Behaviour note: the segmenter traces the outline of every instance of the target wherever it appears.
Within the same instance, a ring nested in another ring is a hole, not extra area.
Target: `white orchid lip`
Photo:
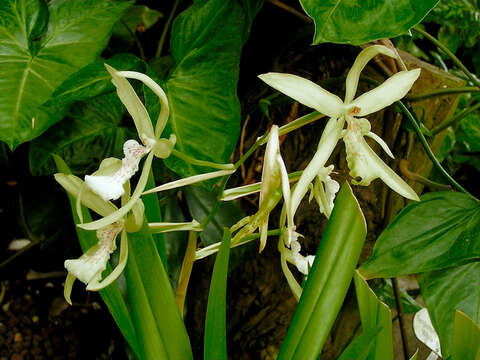
[[[123,146],[124,156],[121,166],[116,172],[110,175],[85,175],[85,182],[89,188],[102,197],[105,201],[110,200],[115,200],[125,193],[123,186],[138,170],[138,166],[141,159],[149,150],[149,149],[141,145],[135,140],[127,140]]]
[[[64,264],[69,273],[87,285],[93,281],[100,281],[102,273],[106,268],[107,264],[111,254],[116,248],[115,239],[124,226],[119,223],[115,223],[97,231],[98,243],[89,249],[78,259],[74,259],[66,260]]]

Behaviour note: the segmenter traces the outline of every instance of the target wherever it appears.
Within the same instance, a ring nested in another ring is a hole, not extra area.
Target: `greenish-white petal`
[[[340,138],[345,121],[343,115],[340,119],[330,118],[327,123],[318,145],[317,151],[312,159],[303,172],[292,194],[292,199],[291,204],[292,212],[294,215],[301,201],[307,192],[311,183],[319,173],[325,166],[337,143]]]
[[[394,159],[394,156],[388,146],[383,139],[374,133],[373,132],[369,132],[364,135],[371,138],[378,143],[387,154],[388,155],[393,159]]]
[[[357,57],[353,65],[349,71],[346,80],[346,87],[345,104],[349,104],[353,99],[355,95],[357,88],[361,71],[362,71],[368,62],[377,55],[381,54],[395,58],[397,57],[395,52],[382,45],[374,45],[366,48],[361,51]]]
[[[355,99],[348,105],[348,109],[354,110],[354,116],[365,116],[380,110],[403,98],[408,92],[420,74],[420,68],[408,71],[402,71],[393,75],[380,85]]]
[[[122,73],[118,71],[106,63],[105,67],[112,77],[112,82],[117,89],[118,96],[133,119],[139,136],[141,138],[146,135],[150,139],[155,137],[151,120],[145,107],[131,85]]]
[[[107,216],[113,213],[118,210],[116,206],[109,201],[105,201],[97,194],[88,188],[86,188],[82,194],[81,203],[97,213],[102,216]],[[56,181],[70,194],[77,199],[83,186],[85,188],[85,183],[81,179],[76,176],[59,173],[54,175]]]
[[[219,171],[211,172],[203,174],[196,175],[189,177],[170,182],[148,190],[143,193],[143,195],[172,189],[188,185],[218,177],[229,175],[235,172],[235,170],[221,170]]]
[[[121,237],[120,248],[119,261],[117,265],[109,275],[102,280],[95,278],[87,285],[86,289],[90,291],[97,291],[102,289],[106,287],[115,281],[120,275],[123,271],[127,263],[128,257],[128,242],[127,235],[125,231],[123,231]]]
[[[344,113],[345,106],[342,100],[337,96],[329,92],[313,82],[309,80],[293,74],[279,73],[271,72],[257,76],[270,86],[301,103],[322,113],[330,117],[337,117]]]
[[[67,276],[64,285],[64,297],[68,304],[71,305],[72,305],[71,297],[71,293],[73,286],[74,283],[76,279],[75,276],[70,273],[67,273]]]
[[[161,105],[161,110],[158,118],[156,123],[155,134],[155,138],[159,139],[164,129],[168,119],[169,115],[169,107],[168,100],[167,96],[161,87],[152,79],[146,75],[138,72],[130,71],[120,71],[118,74],[127,78],[137,79],[141,81],[155,93],[158,97],[160,101]]]
[[[186,222],[172,223],[168,222],[158,223],[148,223],[151,233],[162,233],[178,231],[202,231],[204,230],[196,220],[192,220],[191,222]]]
[[[159,158],[164,159],[168,158],[172,152],[176,142],[176,136],[173,134],[171,134],[169,139],[163,139],[165,138],[158,139],[153,147],[152,151],[154,152],[155,156]]]
[[[343,138],[346,149],[346,157],[352,178],[352,183],[356,185],[361,185],[368,186],[375,178],[381,178],[385,184],[402,196],[412,200],[419,200],[418,196],[412,188],[378,157],[378,156],[367,144],[360,130],[361,126],[357,124],[362,121],[367,122],[369,120],[352,118],[350,121],[349,126]]]

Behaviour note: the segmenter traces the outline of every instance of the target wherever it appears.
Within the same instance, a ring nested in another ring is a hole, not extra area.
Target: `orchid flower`
[[[127,232],[136,232],[143,226],[145,208],[141,198],[144,192],[151,167],[153,156],[165,158],[171,154],[176,140],[174,134],[168,139],[160,138],[169,115],[168,100],[160,86],[144,74],[128,71],[118,71],[109,66],[105,65],[111,76],[119,97],[132,117],[142,144],[132,139],[126,141],[123,147],[124,156],[122,160],[111,158],[104,159],[95,173],[85,176],[85,182],[73,175],[63,174],[55,174],[55,178],[66,191],[76,199],[76,208],[80,221],[78,226],[86,230],[96,230],[98,242],[87,250],[80,258],[65,261],[65,266],[68,271],[64,292],[66,300],[70,303],[70,294],[74,282],[77,278],[87,285],[87,290],[97,291],[107,286],[117,279],[126,265],[128,254]],[[154,130],[147,111],[126,78],[133,78],[141,81],[157,95],[161,104],[161,110]],[[223,170],[195,176],[165,184],[146,193],[174,188],[233,173],[233,166],[228,166],[228,170]],[[200,231],[200,224],[194,220],[190,223],[151,223],[150,230],[155,233],[186,230]],[[102,274],[106,267],[111,255],[116,249],[115,239],[121,231],[119,264],[102,281]],[[83,224],[82,204],[102,216],[101,219]],[[138,170],[141,158],[148,154],[134,192],[130,194],[130,179]],[[115,200],[122,196],[122,206],[119,210],[110,200]],[[62,164],[61,159],[55,158]]]
[[[353,182],[360,185],[367,185],[374,179],[379,177],[390,187],[401,195],[409,199],[418,200],[418,196],[409,185],[387,166],[373,151],[364,140],[364,136],[368,136],[376,141],[391,155],[387,145],[377,136],[370,132],[370,127],[365,124],[367,120],[356,117],[368,115],[394,103],[404,97],[419,76],[420,69],[398,72],[379,86],[354,99],[358,84],[361,71],[374,56],[381,54],[396,58],[396,54],[385,46],[376,45],[364,49],[357,57],[347,76],[346,83],[346,93],[344,101],[311,81],[295,75],[279,73],[270,73],[259,75],[259,78],[274,88],[303,104],[316,110],[330,117],[320,140],[317,151],[313,158],[304,171],[292,195],[291,204],[291,213],[295,213],[302,199],[308,191],[310,185],[315,178],[324,183],[326,188],[332,184],[327,178],[328,172],[325,164],[333,151],[338,141],[343,138],[346,145],[348,163],[351,175],[356,178]],[[347,121],[347,130],[343,129]]]

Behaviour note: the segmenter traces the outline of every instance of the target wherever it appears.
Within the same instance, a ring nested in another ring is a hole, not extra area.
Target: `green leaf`
[[[89,99],[96,96],[112,92],[116,90],[112,82],[112,78],[106,69],[105,64],[109,65],[120,71],[126,70],[144,72],[145,70],[145,65],[142,60],[131,54],[117,54],[108,59],[102,59],[87,65],[71,75],[56,88],[47,104],[69,104],[75,101],[80,101]]]
[[[165,86],[169,101],[171,113],[166,130],[167,134],[174,133],[177,138],[176,149],[197,159],[223,163],[228,162],[238,138],[240,126],[240,106],[236,91],[238,78],[241,49],[248,36],[253,17],[261,1],[257,0],[239,2],[238,0],[210,0],[196,2],[176,18],[172,28],[171,49],[176,65],[170,74]],[[165,161],[168,167],[184,177],[197,174],[201,171],[173,156]]]
[[[467,263],[480,257],[480,208],[479,203],[462,193],[450,192],[436,192],[422,196],[421,201],[413,203],[404,208],[378,238],[371,257],[361,266],[360,271],[365,278],[386,277],[391,277],[441,269],[448,267]]]
[[[373,287],[372,289],[377,297],[390,308],[396,308],[396,302],[393,290],[390,279],[382,279],[382,283],[379,285]],[[400,289],[400,297],[402,304],[403,311],[407,314],[411,313],[415,313],[422,309],[422,306],[405,291],[402,289]]]
[[[356,270],[354,277],[355,286],[363,331],[368,332],[379,330],[368,358],[370,360],[393,360],[394,356],[393,351],[392,322],[392,318],[390,309],[376,297],[375,293],[370,288],[365,280],[359,274]]]
[[[124,300],[118,282],[115,282],[99,292],[118,326],[122,334],[138,357],[139,354],[139,347],[137,341],[136,331],[131,318],[127,305]],[[96,232],[88,231],[75,227],[80,245],[83,251],[87,250],[98,242]],[[65,174],[71,174],[70,170],[65,162],[58,156],[55,159],[59,171]],[[76,210],[76,200],[70,195],[68,195],[75,224],[80,223]],[[83,219],[86,221],[91,221],[91,217],[90,213],[86,207],[82,206]],[[107,275],[113,270],[109,264],[107,266]]]
[[[465,117],[460,121],[459,126],[455,134],[455,139],[457,143],[460,147],[460,151],[471,152],[480,152],[480,113],[476,112],[475,113],[471,113]]]
[[[143,359],[157,360],[162,359],[192,359],[192,353],[188,336],[177,306],[170,282],[163,265],[156,246],[150,233],[146,220],[139,232],[128,234],[129,244],[129,256],[126,270],[127,284],[134,321],[138,333],[139,345],[142,346]]]
[[[395,37],[405,33],[413,26],[421,21],[433,7],[437,4],[438,0],[411,1],[407,0],[378,0],[374,1],[364,0],[328,0],[324,1],[312,0],[300,0],[305,11],[315,22],[314,44],[318,44],[323,42],[346,43],[357,45],[383,38]]]
[[[366,226],[364,217],[348,183],[344,183],[336,199],[334,208],[319,246],[313,266],[309,274],[301,297],[278,357],[279,360],[289,359],[317,359],[343,302],[348,289],[366,237]]]
[[[47,130],[43,135],[32,142],[29,151],[30,169],[33,175],[49,175],[55,172],[51,155],[56,154],[63,158],[74,174],[83,175],[94,172],[104,158],[111,156],[122,158],[123,154],[123,144],[127,138],[127,129],[119,126],[124,110],[122,104],[114,92],[93,98],[88,101],[75,104],[67,118]]]
[[[226,303],[227,281],[231,236],[229,229],[225,227],[221,246],[216,258],[211,281],[208,300],[205,328],[204,341],[204,359],[227,360],[226,329]]]
[[[136,32],[141,33],[153,26],[159,19],[163,17],[163,14],[159,11],[151,9],[144,5],[134,5],[126,11],[119,22],[115,26],[113,30],[112,36],[117,37],[128,42],[133,42],[132,32],[134,35]]]
[[[451,353],[452,336],[454,323],[455,310],[459,310],[470,316],[477,325],[480,324],[480,314],[478,310],[480,307],[480,262],[476,262],[466,265],[419,275],[418,279],[423,297],[435,329],[439,336],[442,349],[442,353],[445,358]]]
[[[354,339],[342,353],[337,360],[353,360],[351,359],[360,360],[366,360],[371,348],[375,342],[376,337],[380,329],[375,329],[368,331],[364,331],[361,335]]]
[[[472,319],[462,312],[457,310],[455,313],[455,317],[453,335],[451,356],[452,354],[452,360],[480,360],[480,327],[472,321]]]
[[[187,245],[188,237],[188,233],[183,231],[176,231],[163,234],[165,241],[166,255],[168,263],[169,274],[173,289],[176,290],[178,282],[183,259]],[[169,196],[166,200],[165,206],[161,209],[164,215],[164,222],[185,222],[186,220],[180,207],[180,204],[176,196]]]
[[[57,86],[70,75],[96,59],[100,52],[106,45],[113,25],[130,3],[126,2],[99,0],[61,0],[51,1],[47,9],[44,0],[5,0],[0,3],[0,60],[2,64],[0,71],[0,90],[4,100],[0,104],[0,140],[6,141],[11,149],[38,136],[49,127],[63,117],[64,109],[39,107],[49,99]]]

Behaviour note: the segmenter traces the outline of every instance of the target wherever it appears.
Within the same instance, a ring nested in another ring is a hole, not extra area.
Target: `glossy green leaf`
[[[176,149],[197,159],[223,163],[228,162],[237,140],[240,128],[240,105],[236,93],[241,49],[248,36],[253,17],[261,1],[257,0],[248,1],[228,0],[197,1],[175,19],[172,29],[171,49],[176,65],[166,81],[165,90],[168,96],[171,112],[165,136],[174,132],[177,138]],[[172,156],[166,160],[167,166],[178,173],[183,177],[196,174],[201,171],[189,164]],[[206,141],[206,139],[215,139],[215,141]]]
[[[163,15],[160,11],[152,9],[144,5],[134,5],[126,11],[119,22],[115,26],[112,33],[112,36],[128,42],[133,42],[132,34],[141,33],[153,26]]]
[[[451,350],[455,311],[460,310],[470,317],[478,326],[480,323],[480,314],[478,310],[480,307],[480,262],[473,263],[439,271],[431,272],[419,275],[418,278],[423,298],[428,309],[432,323],[440,339],[442,354],[446,357],[450,354]]]
[[[343,302],[348,289],[366,237],[366,226],[364,217],[349,185],[345,182],[336,198],[334,208],[316,254],[316,258],[305,285],[298,305],[279,355],[278,360],[291,359],[307,360],[312,359],[317,359]]]
[[[342,353],[337,360],[365,360],[374,344],[378,333],[380,329],[376,329],[364,332],[361,335],[354,339]]]
[[[480,360],[480,327],[472,321],[472,319],[462,312],[457,310],[455,313],[454,327],[453,334],[451,355],[453,360]]]
[[[127,341],[134,352],[139,356],[139,347],[137,341],[136,331],[130,314],[127,305],[124,300],[119,285],[115,282],[99,292],[103,300],[108,308],[124,337]],[[87,250],[98,242],[95,231],[86,231],[75,226],[79,242],[83,251]],[[65,174],[70,174],[70,170],[65,162],[61,158],[56,157],[56,163],[59,171]],[[75,225],[79,223],[79,219],[76,210],[76,200],[70,195],[68,195],[70,202]],[[86,207],[82,206],[83,217],[85,221],[91,221],[91,217],[90,213]],[[107,265],[107,276],[112,270],[111,266]]]
[[[221,246],[216,258],[211,281],[208,300],[205,328],[204,341],[204,359],[207,360],[227,360],[226,327],[226,305],[227,281],[231,236],[229,229],[225,227]]]
[[[435,270],[466,263],[480,257],[480,204],[463,193],[449,192],[428,193],[422,197],[420,202],[413,203],[404,208],[388,226],[377,240],[372,255],[359,270],[365,278],[383,277],[389,277]]]
[[[137,329],[139,346],[143,346],[143,358],[155,360],[164,359],[193,359],[189,339],[175,300],[174,294],[160,257],[155,243],[149,231],[147,221],[139,232],[128,234],[129,246],[129,257],[126,269],[127,284],[135,325]],[[155,348],[163,346],[164,352]]]
[[[85,102],[77,103],[73,106],[69,116],[49,129],[40,137],[32,141],[29,151],[30,171],[35,175],[49,175],[55,172],[54,164],[51,155],[56,154],[63,158],[74,174],[81,175],[89,174],[95,171],[103,159],[110,156],[123,158],[123,144],[127,139],[127,129],[119,126],[123,115],[124,109],[116,94],[111,93],[96,97]]]
[[[175,291],[176,289],[178,282],[183,259],[187,245],[188,237],[188,233],[184,231],[180,231],[176,232],[164,233],[166,254],[168,265],[170,280]],[[169,196],[165,201],[165,205],[162,209],[165,222],[182,222],[186,221],[185,217],[180,206],[180,204],[176,196]]]
[[[94,60],[107,43],[112,27],[130,3],[126,2],[101,0],[58,0],[50,2],[48,8],[44,0],[5,0],[0,3],[0,60],[2,64],[0,71],[0,90],[4,100],[0,104],[0,140],[6,141],[12,150],[21,143],[33,139],[63,117],[64,109],[39,107],[49,99],[57,86],[70,75]]]
[[[383,279],[382,283],[376,286],[373,286],[372,289],[381,302],[385,303],[389,308],[396,309],[396,302],[393,290],[390,279]],[[418,312],[423,307],[404,290],[400,288],[400,298],[402,305],[403,311],[405,314],[414,313]]]
[[[315,22],[314,44],[318,44],[323,42],[346,43],[357,45],[378,39],[394,37],[406,33],[409,29],[422,20],[433,7],[437,4],[438,0],[411,1],[407,0],[377,0],[373,1],[365,0],[327,0],[323,1],[313,0],[300,0],[305,11]]]
[[[147,218],[148,222],[162,222],[162,216],[159,203],[157,194],[155,193],[146,195],[142,196],[142,200],[145,206],[145,214]],[[165,239],[163,234],[151,234],[154,240],[159,254],[166,271],[168,274],[168,265],[166,255],[165,243]],[[147,190],[155,187],[155,182],[152,170],[149,175],[146,188]]]
[[[105,64],[109,65],[120,71],[126,70],[144,72],[145,70],[145,65],[140,59],[133,55],[129,54],[117,54],[108,59],[102,59],[87,65],[71,75],[56,88],[47,104],[49,103],[56,104],[69,104],[75,101],[79,101],[86,100],[93,97],[107,93],[115,92],[115,87],[112,82],[112,77],[106,69]]]
[[[375,293],[370,288],[365,280],[359,274],[357,270],[354,275],[354,280],[362,326],[363,331],[367,332],[372,331],[379,330],[374,342],[374,344],[368,356],[368,360],[393,360],[394,356],[393,351],[392,322],[392,317],[390,309],[376,297]]]

